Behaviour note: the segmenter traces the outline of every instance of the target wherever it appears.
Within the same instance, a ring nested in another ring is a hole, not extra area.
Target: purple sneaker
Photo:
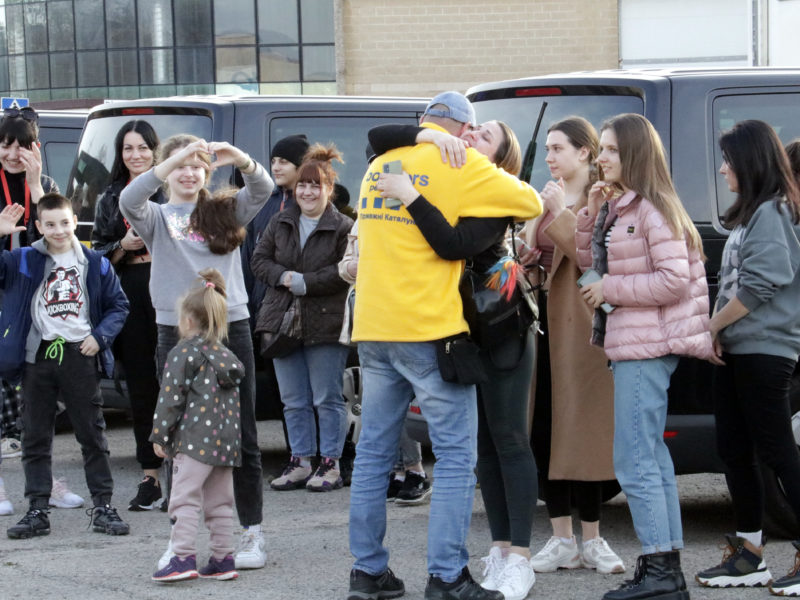
[[[206,566],[199,570],[199,577],[220,580],[230,580],[238,578],[238,573],[235,569],[235,564],[233,556],[229,554],[224,559],[220,560],[216,559],[212,556]]]
[[[171,582],[198,578],[198,573],[196,566],[196,558],[194,554],[183,558],[174,555],[165,568],[156,571],[152,577],[152,581],[163,582]]]

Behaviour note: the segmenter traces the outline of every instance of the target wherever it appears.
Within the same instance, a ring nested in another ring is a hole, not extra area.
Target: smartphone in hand
[[[586,285],[599,281],[603,278],[598,272],[593,269],[587,269],[577,281],[578,288],[581,288]],[[605,301],[599,307],[607,314],[611,313],[616,308]]]
[[[402,163],[400,160],[395,160],[384,163],[383,168],[383,173],[396,174],[403,174]],[[388,208],[397,208],[402,205],[402,200],[395,198],[388,197],[384,199],[384,205]]]

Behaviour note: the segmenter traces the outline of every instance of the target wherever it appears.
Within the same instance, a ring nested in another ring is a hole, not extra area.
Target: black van
[[[79,219],[84,225],[79,231],[80,239],[88,239],[88,226],[93,222],[96,199],[106,187],[114,156],[113,142],[119,128],[130,119],[144,119],[152,124],[161,140],[178,133],[189,133],[210,141],[227,141],[245,151],[262,164],[269,167],[269,152],[276,141],[288,135],[305,133],[310,142],[334,142],[345,157],[345,165],[335,164],[340,181],[353,196],[357,195],[366,166],[365,149],[368,129],[378,124],[395,122],[416,123],[427,103],[426,99],[366,97],[258,96],[191,96],[127,101],[111,101],[92,109],[88,117],[67,191],[79,210]],[[226,167],[213,173],[212,185],[233,184],[234,170]]]
[[[61,190],[65,191],[74,160],[82,131],[88,115],[89,109],[48,110],[37,110],[39,117],[39,140],[41,144],[41,151],[43,167],[43,172],[53,178]]]
[[[89,241],[97,199],[107,186],[114,157],[114,139],[121,126],[130,119],[143,119],[153,125],[161,140],[178,133],[189,133],[210,141],[227,141],[245,151],[269,169],[269,151],[277,140],[292,134],[306,134],[310,142],[334,142],[344,156],[345,164],[334,163],[340,182],[351,193],[354,205],[367,164],[365,152],[368,129],[383,123],[417,123],[429,100],[417,98],[277,96],[190,96],[129,101],[113,101],[94,107],[89,113],[66,191],[79,217],[79,238]],[[263,362],[257,352],[257,382],[256,411],[258,419],[281,418],[281,404],[271,361]],[[216,170],[212,177],[212,186],[236,184],[233,167]],[[115,395],[108,387],[111,382],[104,382],[104,396],[117,398],[125,392],[118,378]]]
[[[527,160],[532,169],[530,184],[540,190],[550,177],[544,158],[544,146],[548,125],[570,115],[584,116],[598,128],[605,119],[624,112],[640,113],[649,119],[658,131],[668,152],[672,175],[680,197],[700,231],[708,259],[706,267],[712,305],[717,292],[721,253],[728,232],[721,224],[721,217],[734,199],[719,171],[722,158],[717,141],[721,133],[743,119],[760,119],[773,125],[784,144],[800,136],[800,69],[762,68],[736,68],[728,69],[653,69],[626,71],[577,72],[489,83],[472,87],[467,94],[474,105],[479,122],[491,119],[503,120],[513,128],[523,146],[528,146]],[[723,466],[717,454],[710,394],[710,363],[683,358],[671,381],[666,438],[678,474],[722,472]],[[766,527],[772,532],[800,536],[800,525],[796,522],[774,474],[762,466],[767,496]],[[796,371],[792,383],[791,400],[795,438],[800,446],[800,372]]]

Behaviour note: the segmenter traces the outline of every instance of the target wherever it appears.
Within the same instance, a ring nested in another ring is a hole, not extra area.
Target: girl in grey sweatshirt
[[[727,536],[728,550],[720,565],[699,572],[696,578],[700,584],[712,587],[751,586],[769,585],[774,595],[800,596],[800,576],[796,562],[792,573],[774,581],[763,559],[762,524],[764,509],[764,492],[758,458],[774,472],[796,517],[800,520],[800,455],[794,439],[790,419],[789,389],[800,351],[800,313],[797,309],[800,292],[800,198],[785,151],[772,127],[761,121],[741,121],[719,138],[723,161],[720,171],[737,199],[724,216],[725,225],[732,228],[723,253],[719,293],[710,326],[715,352],[715,368],[712,383],[718,451],[727,468],[726,479],[735,510],[736,534]],[[800,552],[800,541],[794,545]]]

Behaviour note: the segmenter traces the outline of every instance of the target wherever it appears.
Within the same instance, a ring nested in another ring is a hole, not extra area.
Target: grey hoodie
[[[781,209],[776,201],[768,201],[759,206],[747,225],[734,228],[725,245],[720,273],[720,287],[715,310],[721,310],[734,296],[751,312],[722,330],[719,335],[724,351],[733,354],[763,354],[780,356],[796,360],[800,354],[800,311],[798,307],[800,299],[800,226],[792,223],[790,213],[781,200]]]
[[[243,277],[240,252],[234,251],[221,255],[210,253],[207,242],[189,227],[189,219],[196,203],[158,205],[148,200],[162,184],[151,169],[135,178],[120,194],[120,210],[141,237],[152,256],[151,276],[149,288],[158,324],[174,326],[178,324],[177,302],[196,281],[200,270],[211,267],[218,269],[225,279],[228,304],[228,321],[232,322],[249,318],[248,299]],[[246,187],[238,191],[236,199],[236,217],[241,226],[246,226],[268,200],[274,184],[262,166],[257,164],[253,174],[242,174]]]

